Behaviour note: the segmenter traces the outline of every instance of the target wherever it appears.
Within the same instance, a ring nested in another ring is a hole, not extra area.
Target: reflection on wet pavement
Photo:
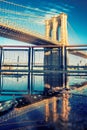
[[[0,130],[6,129],[11,130],[38,130],[40,129],[45,130],[43,129],[50,130],[74,130],[72,129],[81,130],[86,130],[87,126],[87,109],[86,111],[87,103],[87,96],[86,98],[77,96],[74,96],[70,94],[64,93],[66,94],[62,94],[59,98],[59,96],[43,99],[40,101],[26,106],[16,107],[11,111],[5,115],[4,114],[1,118],[0,116]]]
[[[0,110],[0,130],[51,130],[74,130],[72,129],[81,130],[86,130],[87,128],[87,87],[86,76],[82,77],[68,77],[64,80],[62,76],[62,78],[64,81],[60,80],[62,75],[45,74],[33,74],[32,76],[28,75],[24,75],[20,77],[14,77],[13,75],[9,76],[5,75],[1,76],[1,81]],[[10,82],[7,84],[8,79]]]

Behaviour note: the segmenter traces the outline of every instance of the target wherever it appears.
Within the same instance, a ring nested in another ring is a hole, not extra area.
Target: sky
[[[86,27],[87,21],[87,1],[85,0],[0,0],[0,22],[5,21],[9,23],[13,23],[13,25],[16,25],[32,31],[44,35],[45,31],[45,20],[50,18],[63,12],[67,14],[68,16],[68,38],[69,44],[87,44],[87,25]],[[26,43],[15,41],[16,40],[11,40],[6,38],[0,37],[0,45],[27,45]],[[3,20],[2,18],[3,15]]]

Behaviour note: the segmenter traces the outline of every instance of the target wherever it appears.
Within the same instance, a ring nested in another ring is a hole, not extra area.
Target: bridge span
[[[54,46],[64,47],[62,46],[66,47],[70,47],[69,43],[68,42],[67,24],[67,15],[63,13],[57,16],[55,16],[50,19],[45,21],[45,36],[43,36],[39,34],[34,33],[29,30],[25,30],[24,28],[19,27],[15,27],[15,26],[4,23],[1,23],[0,21],[0,36],[7,38],[16,40],[35,45],[40,46],[42,45],[44,47],[51,46],[55,47]],[[87,58],[87,54],[82,52],[83,51],[77,51],[79,50],[75,51],[69,50],[69,54],[70,53],[74,55],[76,55],[80,57]],[[58,33],[58,29],[60,28],[60,30]]]
[[[7,25],[2,23],[0,23],[0,36],[11,39],[23,42],[27,43],[31,44],[29,43],[36,45],[52,45],[59,44],[58,41],[53,41],[50,39],[46,38],[46,37],[39,34],[35,34],[32,32],[27,31],[29,30],[25,30],[21,28],[15,28],[12,26]]]
[[[67,15],[63,13],[60,14],[60,15],[52,17],[51,19],[45,21],[45,36],[40,35],[30,31],[31,30],[27,30],[18,26],[13,25],[0,22],[0,36],[16,40],[24,42],[29,43],[36,45],[66,45],[68,44],[67,35]],[[61,29],[61,30],[59,33],[58,30],[60,27]],[[60,37],[61,34],[61,39]]]

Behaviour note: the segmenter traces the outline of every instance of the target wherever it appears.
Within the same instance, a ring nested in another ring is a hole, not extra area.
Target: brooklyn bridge
[[[67,60],[68,61],[69,60],[68,55],[69,54],[75,55],[79,57],[87,58],[87,53],[80,50],[85,50],[86,52],[86,45],[70,45],[68,41],[68,37],[67,22],[67,14],[63,13],[60,14],[51,18],[47,20],[45,20],[45,36],[38,34],[35,33],[20,27],[21,26],[15,26],[10,23],[10,24],[5,21],[4,20],[4,15],[1,20],[3,19],[3,22],[0,21],[0,36],[3,37],[20,41],[30,44],[34,45],[33,46],[5,46],[0,46],[1,50],[0,48],[0,68],[3,68],[2,66],[10,66],[12,67],[12,64],[14,64],[14,61],[12,61],[12,63],[5,63],[4,52],[8,51],[11,51],[17,53],[18,49],[11,49],[14,48],[19,48],[19,51],[21,47],[23,52],[23,48],[27,48],[28,53],[29,54],[25,55],[26,60],[28,57],[28,64],[27,62],[29,69],[31,63],[33,67],[34,62],[35,62],[33,57],[35,57],[34,54],[35,51],[38,50],[38,55],[41,50],[41,48],[43,48],[44,54],[44,65],[42,66],[53,66],[55,65],[59,67],[57,68],[61,70],[61,68],[65,69],[68,64]],[[17,67],[19,63],[16,63],[16,65],[13,65],[13,66]],[[79,67],[73,66],[73,68],[77,68]],[[18,56],[16,61],[18,61],[19,56]],[[83,68],[86,68],[86,66],[83,66]],[[53,61],[49,60],[52,59]],[[10,56],[9,59],[11,59]],[[36,59],[38,59],[37,56]],[[29,60],[33,59],[32,60],[32,61]],[[39,65],[36,66],[39,67]],[[40,49],[35,49],[38,48]],[[21,60],[20,63],[21,65]],[[7,47],[7,49],[5,48]],[[12,71],[11,69],[10,71]],[[9,49],[10,47],[10,50]],[[56,61],[57,60],[59,61]],[[59,63],[56,63],[57,62]],[[22,66],[23,68],[23,65]],[[3,69],[0,69],[1,70]]]
[[[67,2],[66,3],[62,3],[63,9],[59,6],[60,2],[58,0],[56,5],[56,0],[43,0],[45,1],[38,0],[23,1],[21,0],[13,2],[15,0],[0,0],[0,62],[0,130],[34,130],[45,130],[58,130],[71,130],[75,129],[80,130],[87,130],[87,109],[86,111],[87,103],[87,45],[83,44],[75,43],[69,39],[69,31],[70,33],[68,18],[71,16],[66,12],[69,11]],[[37,8],[33,7],[32,2],[34,5],[38,5]],[[44,7],[39,9],[41,3]],[[72,40],[76,40],[72,34]],[[48,1],[50,6],[50,12],[48,5]],[[45,15],[40,15],[40,13],[45,13]],[[47,13],[51,17],[47,18]],[[27,5],[29,1],[32,4]],[[71,5],[69,8],[74,8]],[[80,5],[82,1],[79,0]],[[56,11],[59,9],[63,11]],[[51,8],[55,6],[57,8]],[[3,43],[5,39],[5,44]],[[39,14],[37,15],[33,13]],[[39,1],[40,3],[36,2]],[[51,5],[54,4],[54,6]]]

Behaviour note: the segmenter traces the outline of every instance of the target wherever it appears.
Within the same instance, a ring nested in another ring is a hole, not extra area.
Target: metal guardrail
[[[23,71],[28,72],[48,72],[50,69],[50,72],[54,72],[56,71],[58,73],[75,73],[75,71],[78,73],[82,73],[85,72],[86,74],[87,66],[85,65],[78,65],[80,66],[74,65],[68,65],[67,62],[67,56],[68,58],[67,52],[70,50],[74,51],[75,48],[78,51],[82,49],[82,51],[87,50],[87,45],[79,45],[65,46],[64,49],[64,55],[62,58],[62,47],[58,46],[44,46],[40,45],[42,46],[0,46],[0,72],[25,72]],[[58,59],[65,63],[62,63],[58,64],[58,61],[57,57],[60,57],[60,59]],[[41,55],[43,55],[43,58],[42,61],[39,57]],[[7,56],[8,60],[6,62],[6,58]],[[21,61],[24,60],[26,60],[25,61]],[[43,63],[40,63],[42,62],[43,60]],[[75,70],[71,70],[74,69],[76,69]],[[48,53],[47,53],[46,52],[50,52]],[[37,57],[36,55],[37,52]],[[59,53],[58,55],[56,54]],[[45,53],[47,54],[45,55]],[[41,62],[39,61],[41,60]],[[26,61],[26,63],[24,62]],[[45,59],[47,60],[44,60]],[[45,63],[46,62],[48,63]]]

